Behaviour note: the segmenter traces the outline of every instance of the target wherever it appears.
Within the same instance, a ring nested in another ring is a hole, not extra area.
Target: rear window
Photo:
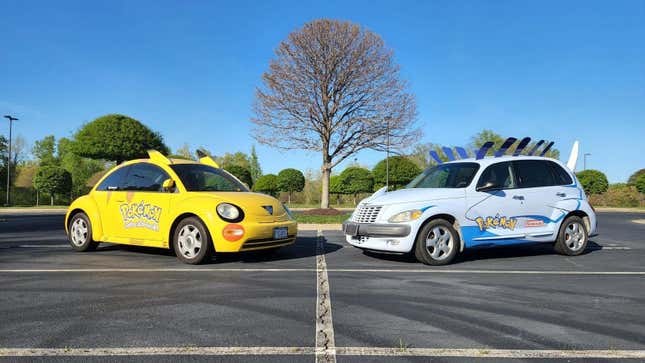
[[[555,178],[552,169],[548,164],[548,162],[543,160],[521,160],[512,162],[517,182],[519,188],[528,188],[550,186],[556,185]]]
[[[554,175],[556,184],[559,185],[568,185],[573,184],[573,181],[569,173],[562,168],[561,166],[554,162],[548,161],[550,162],[547,162],[551,168]]]

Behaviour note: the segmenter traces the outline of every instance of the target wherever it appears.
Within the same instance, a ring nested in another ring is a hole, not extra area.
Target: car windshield
[[[409,183],[405,188],[465,188],[470,184],[479,168],[479,164],[475,163],[461,162],[463,163],[453,163],[443,164],[433,167],[427,169],[421,174]]]
[[[249,192],[248,188],[227,172],[204,164],[175,164],[170,166],[179,177],[182,183],[188,191],[220,191]]]

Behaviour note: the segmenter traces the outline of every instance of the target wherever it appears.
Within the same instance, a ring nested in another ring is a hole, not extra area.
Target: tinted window
[[[505,189],[513,188],[514,186],[511,170],[511,162],[500,162],[502,163],[493,164],[486,168],[480,177],[477,186],[480,187],[485,185],[486,183],[491,182],[496,186]]]
[[[479,164],[475,163],[451,163],[449,164],[443,164],[427,169],[420,175],[408,184],[407,188],[464,188],[468,186],[479,168]]]
[[[514,171],[517,179],[518,185],[521,188],[527,188],[549,186],[556,185],[554,176],[551,169],[546,161],[540,160],[522,160],[513,162]]]
[[[96,190],[99,191],[118,190],[123,188],[124,177],[127,173],[130,167],[121,167],[111,172],[99,185]]]
[[[157,192],[162,191],[162,185],[164,181],[169,178],[168,174],[160,168],[154,165],[146,163],[140,163],[132,166],[125,180],[123,189],[131,191],[153,191]]]
[[[556,184],[559,185],[568,185],[573,183],[573,181],[571,177],[568,172],[565,171],[561,166],[556,163],[552,162],[548,161],[550,162],[547,162],[551,168],[554,175]]]
[[[208,165],[200,164],[175,164],[170,166],[179,177],[185,188],[189,191],[229,191],[244,192],[248,191],[247,187],[242,184],[229,174],[221,169],[217,169]]]

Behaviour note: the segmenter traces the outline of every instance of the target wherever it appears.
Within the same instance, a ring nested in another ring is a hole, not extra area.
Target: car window
[[[96,189],[98,191],[109,191],[122,190],[124,178],[130,168],[131,167],[127,166],[123,167],[117,169],[113,171],[100,183]]]
[[[238,181],[226,171],[202,164],[175,164],[170,166],[178,176],[185,188],[189,191],[222,191],[247,192],[248,188]]]
[[[158,192],[163,191],[162,186],[164,181],[170,178],[167,173],[157,166],[146,163],[140,163],[132,166],[126,177],[124,183],[123,190],[134,191],[151,191]]]
[[[508,189],[516,187],[514,186],[511,170],[511,162],[501,162],[489,166],[483,171],[481,175],[477,184],[477,188],[478,187],[484,186],[486,183],[491,182],[496,186],[500,187],[503,189]]]
[[[559,185],[568,185],[573,184],[573,181],[569,173],[562,168],[561,166],[554,162],[548,161],[550,162],[547,162],[551,168],[554,175],[556,184]]]
[[[470,184],[476,173],[479,168],[479,163],[464,163],[455,163],[443,164],[427,169],[420,175],[408,184],[407,188],[465,188]]]
[[[550,186],[556,185],[555,179],[552,171],[546,161],[540,160],[520,160],[513,162],[513,167],[518,183],[518,188],[526,188]]]

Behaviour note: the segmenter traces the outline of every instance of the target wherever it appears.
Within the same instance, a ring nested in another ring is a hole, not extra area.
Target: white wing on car
[[[576,140],[573,145],[571,151],[567,164],[567,167],[573,172],[575,172],[579,151],[579,141]]]

